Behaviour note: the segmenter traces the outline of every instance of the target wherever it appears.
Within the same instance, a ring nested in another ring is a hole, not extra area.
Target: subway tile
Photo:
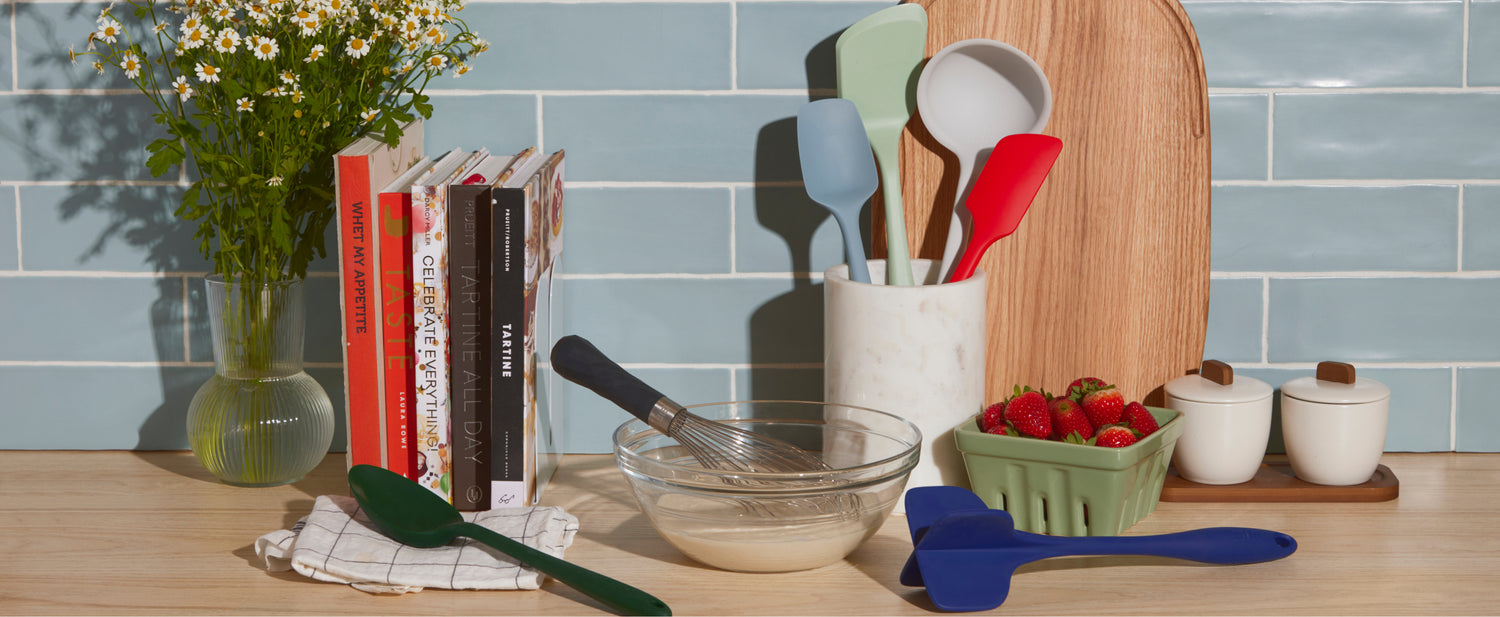
[[[1500,86],[1500,3],[1492,0],[1470,0],[1469,7],[1468,56],[1467,86]]]
[[[13,74],[10,63],[0,63],[0,91],[12,90]],[[11,24],[16,11],[14,2],[6,2],[0,9],[0,23]],[[14,50],[10,28],[0,28],[0,49]]]
[[[0,98],[0,181],[153,180],[146,164],[146,145],[165,134],[150,120],[156,109],[143,95],[71,95],[28,94]],[[176,180],[175,172],[169,172],[169,179]]]
[[[17,270],[20,266],[17,220],[18,206],[14,191],[8,187],[0,187],[0,270]]]
[[[339,294],[339,281],[337,277],[319,276],[306,278],[304,293],[305,313],[303,361],[307,362],[343,364],[342,325]],[[200,277],[188,277],[190,316],[189,324],[191,361],[211,363],[214,359],[204,279]]]
[[[1493,393],[1494,384],[1500,381],[1500,369],[1492,368],[1463,367],[1458,370],[1457,414],[1456,427],[1456,452],[1500,452],[1500,414],[1496,414]]]
[[[767,400],[824,401],[823,368],[789,368],[755,367],[754,368],[734,370],[735,400]]]
[[[4,345],[0,345],[0,361],[100,361],[171,362],[184,360],[182,282],[179,278],[138,278],[12,277],[0,279],[0,323],[11,324]]]
[[[1390,278],[1318,278],[1271,280],[1269,327],[1269,362],[1312,362],[1333,359],[1349,362],[1459,362],[1500,360],[1500,330],[1494,329],[1494,306],[1500,303],[1500,279]]]
[[[527,147],[540,146],[537,142],[537,98],[531,95],[504,95],[492,94],[476,95],[454,94],[432,91],[433,116],[424,121],[424,142],[426,155],[435,159],[456,147],[469,151],[486,148],[495,153],[514,154]],[[551,149],[566,148],[568,143],[551,144]],[[582,148],[583,141],[574,148]]]
[[[186,431],[186,411],[198,388],[214,374],[210,367],[68,366],[60,367],[0,366],[0,391],[7,392],[9,407],[33,411],[8,417],[7,430],[0,434],[0,449],[50,449],[186,450],[189,446]],[[345,450],[346,434],[341,401],[332,399],[335,415],[335,434],[331,451]],[[330,393],[330,378],[339,383],[336,371],[314,369],[308,372]]]
[[[872,13],[891,6],[892,2],[745,2],[737,4],[737,87],[747,89],[832,89],[836,88],[835,44],[839,35],[849,26]]]
[[[821,272],[846,260],[843,242],[839,226],[827,209],[810,199],[803,187],[759,186],[752,188],[738,188],[735,193],[735,236],[736,268],[737,272]],[[868,204],[861,220],[868,222]]]
[[[800,168],[796,154],[795,114],[808,98],[801,96],[761,95],[602,95],[594,96],[547,96],[542,109],[548,145],[578,145],[569,157],[568,175],[571,181],[711,181],[728,182],[800,180]]]
[[[49,185],[19,187],[25,266],[28,270],[154,272],[209,271],[214,266],[199,253],[199,243],[193,237],[199,223],[174,216],[183,192],[178,186]]]
[[[15,12],[16,81],[22,90],[55,89],[91,89],[96,88],[135,89],[134,83],[125,76],[116,63],[107,62],[102,75],[91,65],[105,59],[91,55],[79,55],[76,66],[68,57],[70,47],[81,54],[87,52],[89,34],[97,28],[97,18],[107,3],[91,2],[63,3],[6,2]],[[116,5],[112,14],[138,40],[149,32],[150,25],[142,26],[129,5]],[[2,62],[6,67],[6,89],[9,89],[9,62]],[[96,46],[95,52],[109,53],[102,43]],[[147,58],[156,57],[148,46]],[[8,43],[3,49],[11,49]]]
[[[556,380],[559,385],[553,410],[561,414],[562,433],[561,444],[566,453],[607,453],[612,451],[612,435],[619,426],[633,419],[629,413],[584,387],[562,380]],[[683,405],[727,401],[730,397],[730,371],[725,369],[665,368],[641,368],[627,367],[628,371],[665,395]]]
[[[1371,187],[1321,186],[1223,186],[1213,189],[1212,262],[1215,271],[1347,271],[1368,270],[1451,271],[1457,268],[1458,186],[1399,186]]]
[[[1451,371],[1446,368],[1374,368],[1356,367],[1360,376],[1379,381],[1391,390],[1384,452],[1450,452],[1449,435],[1450,406],[1452,398]],[[1285,453],[1280,418],[1280,386],[1293,379],[1314,374],[1314,369],[1283,369],[1255,368],[1235,370],[1236,375],[1251,377],[1264,381],[1277,390],[1273,396],[1273,422],[1267,453]]]
[[[562,258],[562,271],[571,274],[628,273],[730,273],[730,240],[733,226],[730,217],[730,193],[729,189],[671,188],[568,188],[565,214],[566,246]]]
[[[1341,87],[1460,86],[1462,78],[1462,37],[1465,10],[1460,0],[1443,2],[1184,2],[1198,36],[1210,87]]]
[[[1466,92],[1462,93],[1296,93],[1275,95],[1273,171],[1275,179],[1500,179],[1500,150],[1493,146],[1500,137],[1500,92]]]
[[[554,291],[558,298],[555,333],[580,335],[593,341],[601,350],[620,363],[743,363],[762,364],[822,362],[822,287],[803,280],[781,279],[589,279],[569,278],[558,281]]]
[[[1500,233],[1495,232],[1500,229],[1500,186],[1469,185],[1463,189],[1463,251],[1462,264],[1464,270],[1500,270]]]
[[[1211,281],[1207,334],[1203,359],[1215,359],[1226,362],[1257,362],[1261,359],[1262,337],[1263,291],[1261,279],[1215,279]]]
[[[431,83],[433,88],[579,90],[646,89],[726,89],[730,87],[731,11],[729,3],[662,3],[634,2],[540,3],[470,3],[462,15],[471,30],[491,41],[491,50],[473,59],[474,70],[460,79],[444,76]]]
[[[1212,176],[1214,180],[1258,180],[1267,178],[1268,119],[1269,94],[1232,95],[1217,94],[1210,96],[1210,116],[1212,131]]]

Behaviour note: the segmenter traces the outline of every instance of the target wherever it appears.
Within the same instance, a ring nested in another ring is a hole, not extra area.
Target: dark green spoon
[[[632,615],[669,616],[672,612],[664,602],[634,587],[534,549],[477,524],[465,522],[453,506],[429,490],[399,474],[372,465],[354,465],[347,474],[351,492],[366,514],[385,535],[401,543],[421,548],[442,546],[461,536],[472,538],[518,560],[625,614]]]

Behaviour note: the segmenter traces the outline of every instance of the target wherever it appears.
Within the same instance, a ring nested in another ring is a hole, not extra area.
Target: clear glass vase
[[[187,426],[190,447],[201,464],[223,482],[237,486],[260,487],[287,484],[299,480],[326,456],[333,438],[334,418],[331,400],[321,386],[303,370],[304,314],[304,283],[302,279],[260,284],[245,284],[214,275],[206,279],[206,295],[213,341],[215,375],[201,386],[188,407]]]

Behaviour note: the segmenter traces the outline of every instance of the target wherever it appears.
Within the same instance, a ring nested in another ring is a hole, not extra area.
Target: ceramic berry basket
[[[1155,510],[1176,441],[1182,432],[1181,412],[1165,408],[1147,407],[1161,428],[1133,445],[1118,449],[984,433],[979,429],[977,416],[957,426],[953,432],[968,473],[972,490],[991,508],[1007,510],[1020,530],[1064,536],[1116,536]]]

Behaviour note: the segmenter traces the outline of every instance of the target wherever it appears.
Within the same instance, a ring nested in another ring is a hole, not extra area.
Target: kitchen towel
[[[277,530],[259,537],[254,547],[270,572],[292,570],[316,580],[344,583],[373,594],[400,594],[419,591],[426,587],[449,589],[538,589],[543,578],[540,573],[483,544],[464,538],[438,548],[416,548],[399,543],[379,533],[351,496],[318,496],[312,511],[289,530]],[[525,507],[463,513],[463,518],[561,559],[579,529],[578,520],[559,507]]]

